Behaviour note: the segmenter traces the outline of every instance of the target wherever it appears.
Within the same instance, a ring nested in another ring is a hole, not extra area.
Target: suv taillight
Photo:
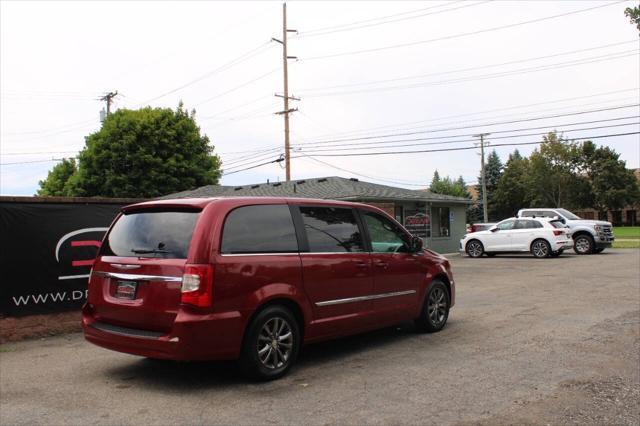
[[[561,230],[553,230],[554,235],[557,236],[561,235],[565,232]]]
[[[213,269],[212,265],[204,264],[186,264],[182,280],[181,297],[181,303],[188,304],[200,307],[206,307],[211,306],[212,299],[213,279]]]

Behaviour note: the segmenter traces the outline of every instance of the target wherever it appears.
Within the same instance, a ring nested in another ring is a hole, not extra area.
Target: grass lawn
[[[616,239],[613,244],[613,248],[640,248],[640,239]]]
[[[640,227],[614,227],[613,231],[616,238],[629,238],[640,239]]]

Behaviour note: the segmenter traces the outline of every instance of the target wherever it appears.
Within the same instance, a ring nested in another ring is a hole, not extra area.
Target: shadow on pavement
[[[429,335],[423,335],[416,332],[412,323],[404,323],[396,326],[338,339],[308,345],[303,348],[291,373],[281,380],[267,383],[252,382],[243,377],[235,361],[215,361],[181,362],[160,360],[128,358],[131,362],[123,362],[116,366],[106,368],[102,372],[107,380],[119,380],[115,388],[122,389],[133,387],[142,387],[149,389],[177,391],[184,393],[207,389],[228,389],[239,385],[246,386],[249,390],[256,386],[270,388],[276,384],[291,379],[295,380],[297,373],[306,368],[316,368],[325,364],[340,364],[358,354],[379,350],[406,340]],[[455,324],[450,322],[443,332],[434,334],[434,336],[445,334],[447,329],[455,328]],[[434,338],[432,343],[437,344],[438,339]]]

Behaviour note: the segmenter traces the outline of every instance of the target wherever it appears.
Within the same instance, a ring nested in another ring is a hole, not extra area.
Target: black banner
[[[86,299],[86,292],[89,272],[105,232],[123,205],[112,204],[38,203],[0,202],[0,304],[0,314],[7,316],[18,316],[58,312],[79,309]]]

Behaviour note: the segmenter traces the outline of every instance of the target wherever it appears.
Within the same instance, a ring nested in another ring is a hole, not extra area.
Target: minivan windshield
[[[580,217],[565,209],[560,209],[562,208],[556,210],[566,218],[566,219],[573,220],[577,220],[581,219]]]
[[[128,257],[142,257],[175,258],[183,259],[187,257],[189,247],[195,225],[200,212],[196,211],[163,211],[149,211],[126,213],[119,218],[111,230],[101,249],[101,254]]]

